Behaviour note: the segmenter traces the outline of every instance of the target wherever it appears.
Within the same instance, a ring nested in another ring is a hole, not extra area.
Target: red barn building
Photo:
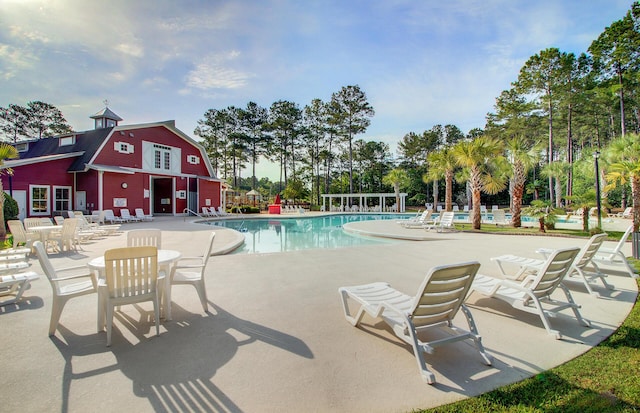
[[[14,175],[2,174],[3,188],[18,202],[21,218],[28,217],[53,216],[68,210],[88,211],[111,209],[118,215],[121,208],[128,208],[132,214],[135,208],[142,208],[146,214],[181,215],[187,208],[193,211],[200,211],[202,206],[220,206],[223,201],[223,191],[227,187],[215,175],[204,148],[197,142],[175,127],[175,121],[119,126],[118,122],[123,120],[110,110],[106,108],[92,117],[95,121],[95,129],[16,143],[20,159],[6,160],[2,168],[12,168]]]

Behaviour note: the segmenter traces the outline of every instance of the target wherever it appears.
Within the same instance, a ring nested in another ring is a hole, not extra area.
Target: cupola
[[[97,129],[113,127],[117,126],[119,121],[124,120],[121,118],[107,107],[105,105],[105,108],[97,113],[91,116],[90,118],[94,119],[94,128]]]

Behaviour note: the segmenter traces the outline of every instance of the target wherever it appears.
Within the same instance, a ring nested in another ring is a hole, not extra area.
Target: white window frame
[[[17,151],[20,152],[27,152],[29,148],[29,144],[25,142],[21,142],[23,143],[17,143],[15,146]]]
[[[72,209],[72,187],[70,186],[53,186],[52,190],[53,200],[53,207],[54,211],[67,211]],[[68,197],[66,200],[68,204],[67,203],[67,208],[57,209],[55,209],[56,206],[59,200],[57,197],[57,190],[59,189],[64,189],[68,190]]]
[[[29,216],[51,216],[51,187],[47,185],[29,185]],[[34,199],[34,189],[46,189],[46,197]],[[45,211],[36,211],[34,208],[34,201],[44,202],[45,206]]]
[[[200,164],[200,159],[198,156],[192,155],[188,155],[187,158],[187,162],[190,164],[196,165]]]
[[[73,136],[68,136],[60,137],[59,140],[59,146],[66,146],[73,145],[75,142],[75,135],[71,135]]]
[[[133,154],[135,150],[135,149],[134,145],[127,142],[117,141],[118,142],[114,142],[114,150],[117,152],[124,154]]]
[[[181,148],[146,141],[142,141],[142,158],[143,169],[152,173],[169,174],[176,174],[181,173],[182,167],[182,152]]]

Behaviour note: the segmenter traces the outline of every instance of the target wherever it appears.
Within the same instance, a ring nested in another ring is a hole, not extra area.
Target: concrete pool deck
[[[366,318],[364,328],[354,328],[344,320],[337,288],[382,280],[409,294],[413,294],[431,266],[478,259],[483,274],[500,274],[490,257],[506,253],[535,257],[535,248],[581,246],[586,240],[573,238],[430,232],[427,240],[339,249],[325,249],[254,255],[221,255],[212,257],[207,270],[207,289],[211,313],[203,313],[195,290],[188,286],[173,287],[173,321],[162,320],[160,337],[154,336],[152,305],[124,306],[114,319],[113,345],[107,348],[105,333],[96,333],[96,295],[75,298],[67,303],[54,338],[46,336],[51,309],[51,287],[44,277],[33,283],[20,304],[0,307],[0,330],[5,356],[0,386],[3,410],[80,412],[91,411],[137,411],[295,412],[300,411],[403,412],[436,406],[479,394],[541,372],[578,356],[609,336],[624,320],[637,298],[637,283],[611,266],[609,281],[617,288],[614,292],[594,287],[604,297],[599,300],[588,295],[580,283],[567,283],[584,316],[594,324],[591,328],[579,326],[575,319],[564,313],[550,321],[566,338],[557,341],[547,334],[537,316],[517,311],[502,303],[473,293],[468,302],[487,350],[494,356],[494,366],[486,366],[473,346],[463,342],[440,348],[425,358],[438,383],[430,386],[421,380],[412,351],[379,321]],[[155,228],[163,229],[163,248],[176,249],[187,255],[199,254],[211,228],[189,219],[157,217],[153,223],[124,224],[122,229]],[[55,268],[85,264],[105,250],[126,245],[124,233],[84,244],[79,252],[50,255]],[[216,251],[226,251],[238,242],[242,234],[216,226]],[[355,224],[361,231],[382,233],[405,230],[391,221],[370,221]],[[41,272],[35,258],[31,269]],[[465,326],[464,318],[459,314],[458,323]],[[630,242],[624,251],[630,256]]]

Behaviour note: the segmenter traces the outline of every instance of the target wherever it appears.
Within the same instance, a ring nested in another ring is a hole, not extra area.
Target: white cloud
[[[228,52],[209,56],[204,58],[200,63],[196,64],[195,68],[188,73],[184,81],[188,87],[206,91],[213,89],[236,89],[245,87],[248,83],[248,80],[255,75],[232,67],[235,60],[240,57],[240,51],[233,50]]]

